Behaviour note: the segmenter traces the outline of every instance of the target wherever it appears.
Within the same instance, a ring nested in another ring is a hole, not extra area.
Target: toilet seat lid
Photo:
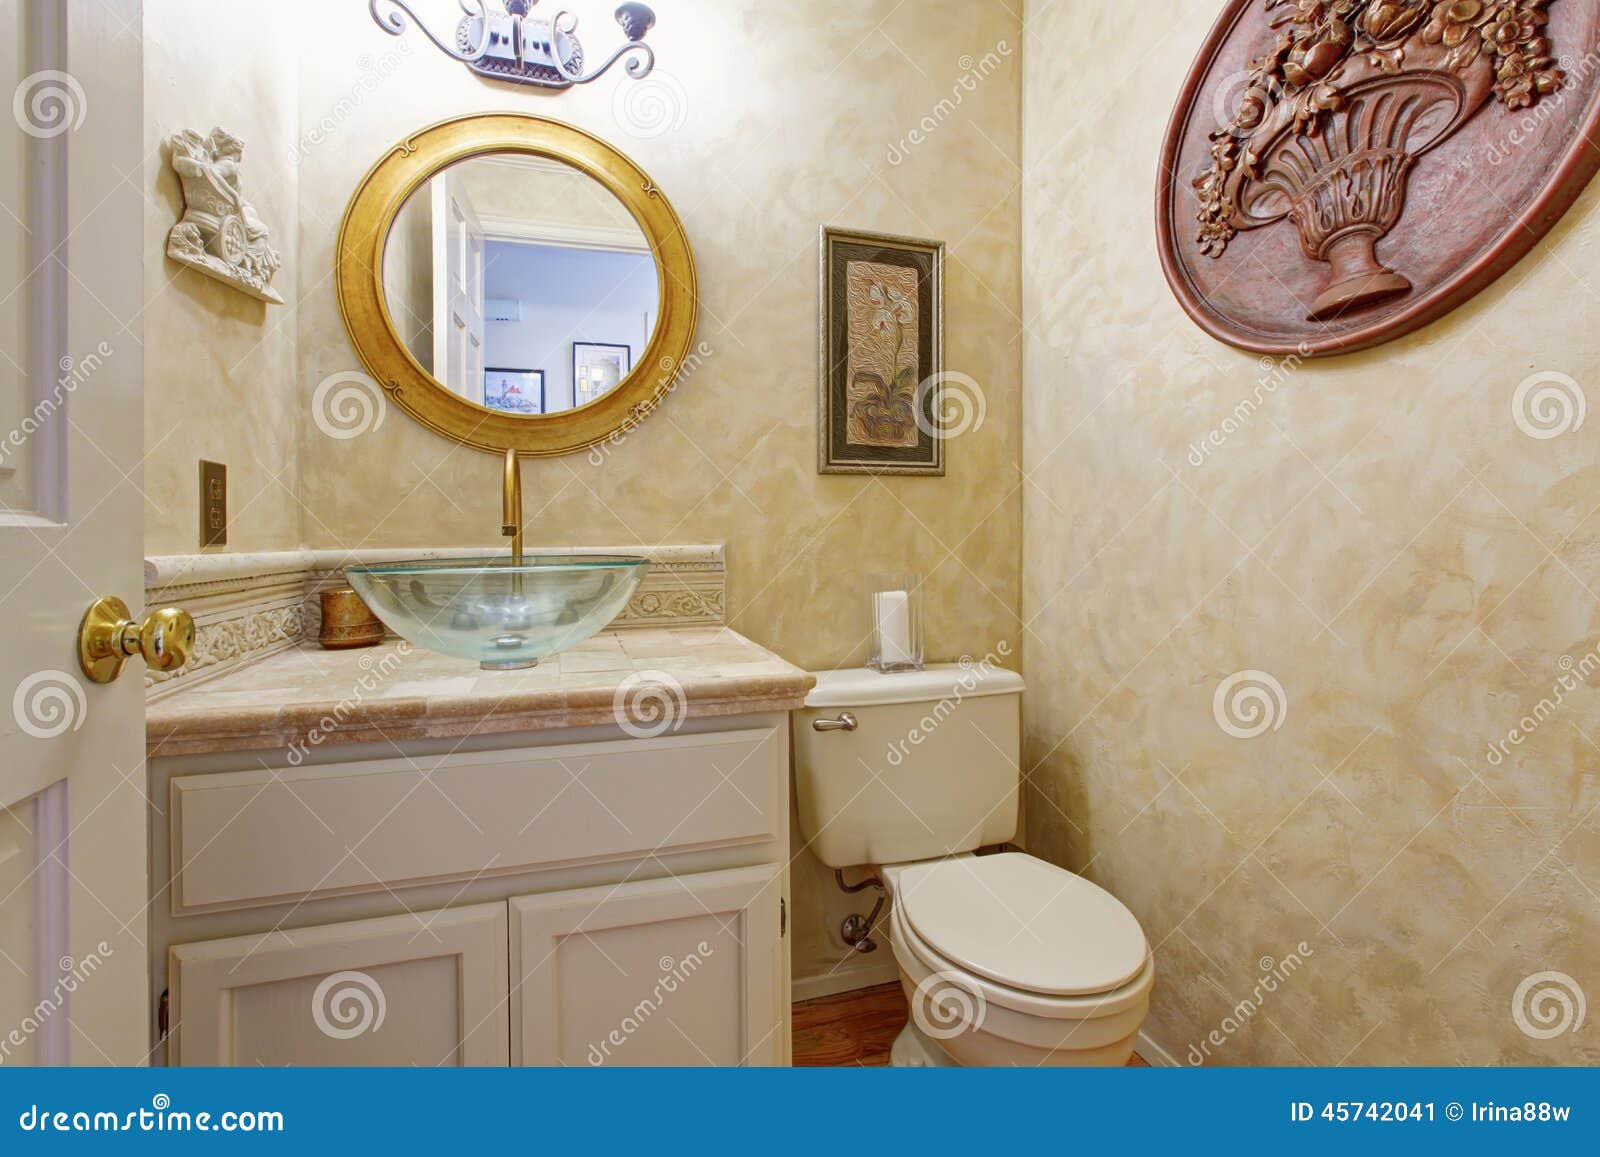
[[[955,963],[997,983],[1028,992],[1066,996],[1108,993],[1137,977],[1148,955],[1148,945],[1137,919],[1119,900],[1089,880],[1023,853],[950,859],[908,868],[900,873],[896,899],[907,922],[928,945]]]

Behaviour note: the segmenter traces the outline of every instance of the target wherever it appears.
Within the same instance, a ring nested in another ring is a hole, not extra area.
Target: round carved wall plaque
[[[1223,341],[1256,352],[1310,356],[1367,348],[1419,328],[1463,303],[1512,266],[1559,220],[1600,166],[1600,5],[1593,0],[1230,0],[1185,83],[1165,139],[1156,221],[1163,268],[1182,306],[1204,330]]]

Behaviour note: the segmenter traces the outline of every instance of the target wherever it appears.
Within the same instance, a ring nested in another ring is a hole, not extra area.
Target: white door
[[[0,121],[0,638],[0,930],[0,1063],[128,1064],[144,1062],[148,1048],[143,693],[137,663],[114,685],[91,685],[78,668],[75,634],[87,606],[101,595],[119,595],[137,606],[143,586],[142,409],[142,17],[140,0],[0,0],[0,97],[15,114]]]
[[[511,899],[512,1064],[536,1066],[679,1066],[786,1065],[788,1007],[781,947],[779,865],[755,867]]]
[[[173,947],[170,953],[171,1032],[168,1063],[187,1066],[505,1066],[508,1054],[506,907],[502,902],[477,906],[253,935]]]
[[[469,197],[457,176],[449,172],[432,180],[434,247],[434,297],[435,373],[458,394],[480,405],[483,401],[484,337],[484,231]]]

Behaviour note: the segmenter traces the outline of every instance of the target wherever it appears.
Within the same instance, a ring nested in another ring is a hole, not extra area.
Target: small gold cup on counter
[[[352,589],[344,588],[321,592],[321,627],[319,642],[324,649],[349,649],[374,645],[382,642],[386,636],[386,627]]]

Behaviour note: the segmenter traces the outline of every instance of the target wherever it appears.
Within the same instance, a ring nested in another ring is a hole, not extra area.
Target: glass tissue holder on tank
[[[869,667],[883,673],[924,669],[924,653],[922,631],[921,576],[911,573],[875,574],[870,584],[873,625],[873,638]]]

